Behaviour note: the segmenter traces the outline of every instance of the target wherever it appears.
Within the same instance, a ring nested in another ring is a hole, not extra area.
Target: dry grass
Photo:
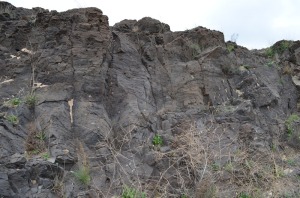
[[[86,154],[84,150],[83,144],[82,143],[78,141],[78,151],[77,149],[78,158],[79,168],[74,173],[74,175],[78,181],[85,185],[89,185],[89,184],[91,180],[90,173],[90,169],[88,159]]]
[[[28,154],[37,154],[41,153],[45,151],[47,147],[46,148],[45,138],[46,138],[44,133],[40,131],[37,130],[36,125],[32,122],[27,125],[27,129],[28,133],[25,144],[25,148]]]
[[[285,74],[289,75],[293,74],[293,70],[294,71],[292,67],[289,65],[287,64],[286,63],[282,69],[282,73]]]
[[[108,134],[103,141],[98,143],[97,148],[101,149],[102,148],[108,149],[109,155],[105,156],[109,166],[113,168],[112,178],[110,178],[109,183],[106,189],[97,189],[99,196],[104,197],[110,197],[114,196],[116,191],[121,194],[124,187],[130,188],[134,190],[143,194],[144,187],[143,186],[140,178],[137,173],[128,171],[128,167],[124,164],[122,160],[131,160],[122,153],[128,145],[132,139],[131,133],[133,132],[136,127],[134,126],[132,127],[128,127],[128,129],[122,129],[123,133],[121,133],[114,138],[111,138],[111,130]],[[135,161],[133,159],[132,163],[134,168],[136,167]],[[103,167],[108,165],[107,164],[103,164]]]
[[[63,179],[58,177],[57,175],[54,179],[54,184],[51,190],[54,194],[55,193],[58,197],[63,198],[65,197],[65,188],[64,181]]]
[[[194,186],[201,181],[205,174],[205,170],[208,165],[206,149],[207,149],[200,141],[199,135],[191,128],[190,133],[186,133],[186,135],[180,135],[174,140],[171,151],[164,153],[153,150],[157,162],[167,158],[169,166],[166,168],[161,170],[160,176],[152,176],[147,179],[144,178],[136,172],[130,172],[123,162],[124,159],[132,162],[134,168],[137,168],[136,162],[123,154],[132,140],[132,133],[136,127],[130,127],[123,131],[122,135],[114,138],[110,138],[106,137],[105,140],[98,144],[98,148],[108,148],[110,155],[106,156],[108,161],[110,161],[110,166],[114,167],[113,178],[110,178],[110,185],[106,190],[98,189],[99,194],[103,197],[110,197],[117,191],[121,192],[122,187],[127,186],[135,189],[140,192],[145,192],[148,196],[161,197],[178,197],[178,195],[187,195],[191,189],[195,190]],[[151,139],[149,137],[146,147],[152,145]],[[170,180],[169,176],[170,170],[174,174]]]
[[[156,152],[156,159],[158,162],[163,161],[167,161],[169,165],[168,167],[161,170],[160,177],[154,178],[152,182],[157,184],[151,190],[161,197],[176,197],[179,195],[185,196],[189,196],[195,193],[197,184],[202,181],[206,173],[208,166],[209,161],[209,156],[208,149],[209,145],[203,141],[204,136],[200,131],[195,130],[195,126],[189,126],[191,127],[175,137],[172,143],[170,151],[164,153],[160,152]]]
[[[100,197],[110,197],[122,194],[123,187],[126,186],[142,193],[146,193],[148,197],[196,197],[200,198],[229,197],[280,197],[288,188],[279,190],[278,185],[296,186],[295,181],[285,175],[285,166],[282,161],[280,151],[270,150],[264,153],[249,149],[249,142],[243,142],[238,133],[228,141],[227,126],[219,125],[212,122],[207,124],[205,128],[197,128],[195,124],[189,124],[182,127],[180,133],[174,134],[174,138],[169,142],[170,150],[165,152],[153,149],[151,151],[155,157],[154,170],[150,177],[146,178],[137,171],[140,162],[135,161],[133,150],[131,150],[130,146],[134,140],[133,136],[136,127],[130,127],[124,130],[113,138],[111,133],[98,144],[98,149],[108,149],[108,154],[104,156],[106,160],[102,165],[103,168],[111,167],[112,172],[109,177],[109,181],[106,188],[100,187],[97,190]],[[139,149],[151,148],[152,145],[151,138],[149,138]],[[129,169],[126,163],[128,160],[132,165],[133,169]],[[129,152],[131,156],[127,157]]]

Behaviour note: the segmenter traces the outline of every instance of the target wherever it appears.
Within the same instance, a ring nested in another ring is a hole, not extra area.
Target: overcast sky
[[[280,39],[300,40],[300,0],[180,0],[151,0],[147,1],[137,0],[6,0],[18,7],[32,8],[33,7],[41,7],[51,10],[63,11],[74,8],[89,7],[96,7],[102,10],[104,14],[108,16],[110,25],[112,25],[124,19],[140,19],[146,16],[152,17],[170,25],[172,31],[181,31],[194,28],[194,27],[201,26],[223,32],[225,36],[225,40],[231,40],[232,35],[238,35],[236,42],[240,45],[244,46],[250,49],[257,48],[263,48],[271,45]]]

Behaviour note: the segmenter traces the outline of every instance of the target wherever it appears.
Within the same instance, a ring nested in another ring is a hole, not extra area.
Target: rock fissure
[[[230,96],[233,97],[234,97],[233,90],[233,89],[229,80],[228,78],[227,81],[226,81],[228,85],[230,92]]]

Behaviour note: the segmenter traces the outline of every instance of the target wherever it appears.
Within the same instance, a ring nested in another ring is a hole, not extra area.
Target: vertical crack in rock
[[[144,62],[143,60],[142,63],[142,64],[149,75],[149,80],[147,77],[148,82],[149,81],[151,92],[152,97],[154,101],[154,105],[150,103],[149,104],[154,107],[156,108],[156,112],[157,110],[157,103],[156,98],[154,94],[152,82],[153,81],[152,78],[151,74],[147,66]],[[145,96],[147,96],[146,92],[146,88],[144,84]],[[146,102],[148,103],[148,101]]]
[[[71,54],[70,55],[71,64],[72,72],[73,85],[75,88],[74,82],[76,82],[75,73],[76,71],[74,66],[74,62],[73,47],[74,46],[72,38],[74,35],[73,36],[73,32],[75,25],[73,21],[72,22],[71,26],[72,26],[70,35],[69,36],[69,40],[71,44],[70,49]]]
[[[230,82],[229,79],[227,79],[227,83],[230,90],[230,94],[231,98],[235,95],[233,95],[233,90]]]

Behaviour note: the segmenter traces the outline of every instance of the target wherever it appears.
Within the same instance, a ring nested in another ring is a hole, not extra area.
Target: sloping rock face
[[[284,50],[276,51],[285,41],[278,42],[271,48],[275,55],[268,58],[264,50],[250,51],[231,42],[225,43],[223,33],[200,27],[181,32],[171,32],[168,25],[148,17],[138,20],[124,20],[109,28],[107,17],[97,8],[75,9],[60,13],[37,8],[30,10],[15,7],[5,2],[0,2],[0,143],[0,197],[112,197],[130,193],[137,196],[158,197],[234,197],[238,195],[252,195],[258,191],[264,197],[279,197],[283,191],[278,186],[281,180],[277,178],[280,167],[289,174],[290,179],[284,189],[296,196],[300,194],[296,167],[287,169],[281,156],[296,152],[300,142],[298,128],[297,105],[299,93],[298,74],[300,63],[300,42],[289,42]],[[300,157],[296,153],[292,161],[299,165]]]

